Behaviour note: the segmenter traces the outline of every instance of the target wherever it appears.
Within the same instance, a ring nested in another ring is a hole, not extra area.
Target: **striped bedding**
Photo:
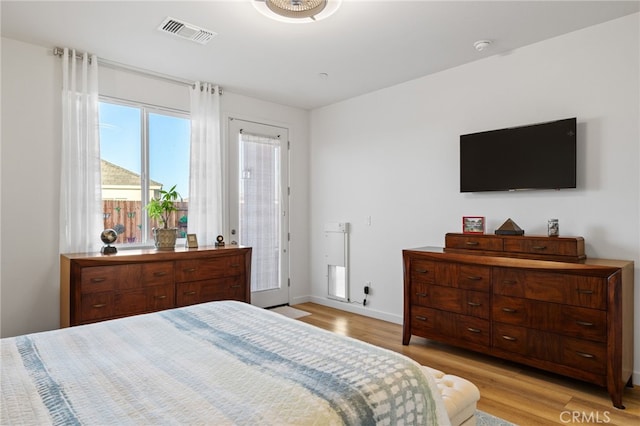
[[[449,420],[433,378],[425,375],[418,364],[402,355],[326,331],[241,302],[222,301],[71,328],[2,339],[1,392],[1,424],[118,425],[164,424],[249,425],[447,425]]]

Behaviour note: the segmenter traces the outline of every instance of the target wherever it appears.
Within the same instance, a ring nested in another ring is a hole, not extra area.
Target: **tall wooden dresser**
[[[404,309],[403,344],[408,345],[412,334],[525,364],[606,387],[615,407],[623,408],[622,397],[624,386],[631,383],[633,364],[633,317],[634,265],[632,261],[587,259],[584,254],[584,240],[579,237],[572,238],[459,234],[446,234],[444,249],[429,247],[403,250],[404,274]]]
[[[227,247],[177,248],[173,251],[159,251],[155,249],[123,250],[111,255],[96,253],[64,254],[60,255],[60,314],[62,327],[78,325],[216,300],[237,300],[250,303],[251,247],[225,246]]]

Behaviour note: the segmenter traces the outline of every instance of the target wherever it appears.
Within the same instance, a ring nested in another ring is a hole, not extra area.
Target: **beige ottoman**
[[[480,399],[480,393],[477,387],[472,383],[467,380],[457,376],[443,373],[443,372],[429,367],[423,366],[422,368],[428,373],[433,376],[444,401],[447,413],[451,422],[452,426],[472,426],[476,424],[476,419],[475,414],[477,401]]]

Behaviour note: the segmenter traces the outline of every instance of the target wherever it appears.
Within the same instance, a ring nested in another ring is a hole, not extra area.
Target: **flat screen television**
[[[576,144],[577,128],[576,117],[548,122],[469,134],[460,135],[460,192],[505,191],[533,189],[553,189],[576,188]]]

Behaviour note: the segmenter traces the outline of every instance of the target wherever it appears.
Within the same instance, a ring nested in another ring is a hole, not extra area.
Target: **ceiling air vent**
[[[167,17],[157,29],[160,31],[172,34],[179,37],[199,43],[204,45],[214,38],[217,34],[211,31],[205,30],[194,25],[173,18]]]

